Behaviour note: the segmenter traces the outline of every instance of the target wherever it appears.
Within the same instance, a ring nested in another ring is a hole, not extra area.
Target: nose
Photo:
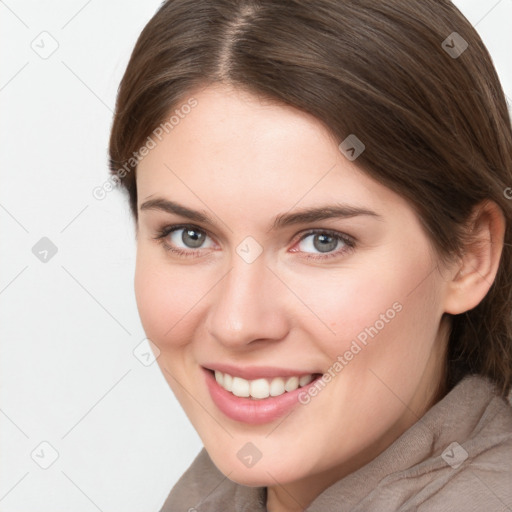
[[[286,308],[286,287],[267,266],[263,255],[251,263],[245,261],[235,253],[231,262],[231,268],[214,289],[215,293],[211,294],[206,326],[209,333],[217,342],[232,350],[245,349],[252,343],[256,341],[278,341],[285,337],[289,329],[290,316]]]

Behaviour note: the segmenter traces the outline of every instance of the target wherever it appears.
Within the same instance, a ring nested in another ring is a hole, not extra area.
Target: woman
[[[166,379],[205,445],[202,451],[171,492],[161,511],[282,511],[505,510],[512,506],[512,410],[506,399],[511,387],[512,353],[511,296],[512,250],[512,131],[505,99],[492,62],[477,33],[451,2],[443,0],[167,0],[139,36],[119,90],[110,143],[112,179],[127,191],[138,234],[135,291],[141,320]]]

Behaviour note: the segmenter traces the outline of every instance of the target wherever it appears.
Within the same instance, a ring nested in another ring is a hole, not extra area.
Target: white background
[[[125,196],[115,189],[101,202],[92,197],[92,189],[108,179],[107,146],[117,88],[138,35],[159,6],[161,0],[72,0],[64,1],[0,0],[0,141],[0,309],[0,512],[125,512],[158,511],[171,488],[202,447],[199,439],[173,396],[156,363],[146,367],[132,353],[145,337],[138,315],[133,290],[135,247],[133,225]],[[493,58],[509,101],[512,96],[512,31],[512,0],[457,0],[456,4],[477,28]],[[30,46],[46,30],[58,43],[57,51],[44,60]],[[38,260],[31,249],[42,237],[48,237],[59,250],[46,264]],[[51,460],[52,449],[59,453],[56,461],[46,470],[39,466]]]

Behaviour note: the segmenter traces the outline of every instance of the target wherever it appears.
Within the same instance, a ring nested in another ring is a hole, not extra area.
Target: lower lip
[[[269,423],[281,417],[300,403],[298,399],[300,393],[307,392],[308,387],[315,384],[317,378],[307,385],[290,392],[286,392],[276,397],[271,397],[256,400],[249,398],[239,397],[226,390],[218,384],[212,372],[203,368],[205,375],[206,383],[213,401],[220,411],[233,420],[255,425]]]

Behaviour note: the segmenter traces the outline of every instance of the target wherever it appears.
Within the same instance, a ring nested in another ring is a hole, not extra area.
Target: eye
[[[355,248],[355,240],[349,236],[338,232],[327,230],[321,230],[320,229],[310,231],[301,237],[298,243],[299,251],[309,254],[306,258],[319,259],[323,259],[344,254],[351,251]],[[298,252],[295,249],[291,252]]]
[[[199,249],[210,248],[214,246],[209,236],[204,230],[192,225],[176,225],[174,226],[168,226],[160,230],[155,238],[159,242],[163,245],[164,249],[185,256],[195,256]],[[209,238],[210,244],[204,244]]]
[[[154,238],[163,246],[165,250],[185,257],[198,257],[203,249],[208,249],[216,246],[206,231],[193,225],[171,225],[160,229]],[[324,260],[331,257],[340,256],[354,250],[356,245],[355,239],[345,234],[329,230],[315,229],[303,234],[296,245],[297,249],[290,249],[292,253],[296,252],[305,253],[305,258]]]

